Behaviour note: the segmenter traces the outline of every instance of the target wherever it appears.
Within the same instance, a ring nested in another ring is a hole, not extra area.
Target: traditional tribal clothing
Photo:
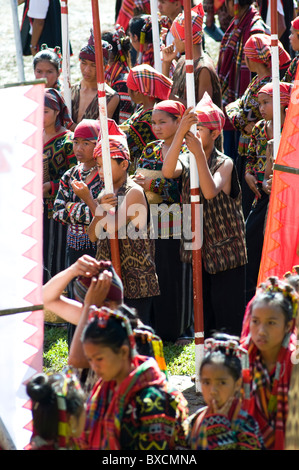
[[[195,112],[197,116],[199,125],[207,128],[212,131],[215,130],[221,132],[224,125],[225,119],[224,115],[222,111],[211,99],[207,92],[205,92],[202,98],[195,108]]]
[[[129,147],[131,161],[134,167],[134,172],[137,161],[141,156],[143,150],[146,145],[151,142],[156,140],[157,138],[153,131],[151,122],[152,118],[152,109],[143,110],[143,106],[138,110],[123,124],[128,127],[126,131],[128,147]]]
[[[297,68],[298,64],[299,56],[296,56],[292,61],[284,76],[281,81],[284,82],[293,83],[295,79]]]
[[[56,89],[52,88],[48,88],[45,92],[45,97],[44,106],[49,108],[55,111],[58,111],[58,113],[55,124],[55,129],[57,132],[61,126],[65,126],[67,128],[72,124],[72,120],[65,102],[62,96]]]
[[[118,16],[115,23],[121,25],[126,32],[128,28],[130,20],[134,15],[134,9],[138,9],[140,13],[149,14],[151,13],[150,4],[149,0],[136,1],[138,0],[123,0],[121,4],[121,8],[120,8]]]
[[[208,407],[201,408],[195,413],[188,417],[184,425],[186,427],[188,447],[194,450],[259,450],[264,449],[263,439],[260,432],[258,424],[242,407],[236,416],[236,410],[237,400],[235,400],[231,407],[227,416],[220,413],[211,413]]]
[[[178,117],[182,117],[186,109],[184,105],[181,102],[172,100],[164,100],[160,102],[155,104],[153,110],[163,111],[167,112],[171,114],[175,117],[178,118]]]
[[[135,359],[137,364],[135,369],[126,377],[116,390],[114,382],[103,382],[99,380],[93,390],[87,405],[87,420],[86,427],[87,449],[95,450],[158,450],[176,449],[184,446],[185,437],[182,428],[182,423],[186,416],[187,404],[181,393],[171,389],[164,375],[159,369],[154,359],[138,355]]]
[[[250,72],[245,63],[244,46],[250,35],[260,33],[267,33],[267,27],[261,18],[255,7],[251,5],[246,12],[243,17],[239,19],[238,24],[235,24],[235,19],[233,19],[221,42],[220,50],[217,69],[222,91],[223,107],[234,101],[243,95],[250,82]],[[224,130],[232,130],[232,126],[227,119]]]
[[[167,77],[161,73],[157,72],[154,68],[146,64],[142,64],[134,67],[130,71],[127,80],[127,84],[128,88],[134,91],[137,91],[146,96],[157,99],[162,100],[168,99],[170,94],[172,85],[172,81]]]
[[[280,105],[283,106],[287,107],[289,103],[291,93],[292,89],[292,85],[293,84],[280,82],[279,87],[280,85]],[[271,82],[263,86],[259,91],[259,93],[263,93],[273,97],[273,83]]]
[[[139,168],[150,170],[153,178],[150,184],[150,192],[160,196],[160,205],[151,205],[151,215],[154,228],[156,271],[159,279],[160,295],[153,298],[153,326],[157,334],[165,341],[175,341],[183,333],[181,313],[182,281],[182,264],[180,258],[180,235],[182,231],[180,197],[180,181],[161,177],[161,172],[163,164],[163,158],[162,149],[163,141],[154,141],[146,146],[137,164],[136,174]],[[163,101],[153,108],[171,112],[172,107],[176,107],[175,112],[180,114],[185,107],[179,103],[175,106],[175,102]],[[181,150],[182,153],[186,152],[188,147],[184,144]],[[158,177],[153,177],[156,170]],[[169,292],[173,293],[170,298]]]
[[[128,94],[127,79],[129,71],[122,63],[116,62],[108,68],[105,72],[105,79],[108,84],[113,90],[117,92],[120,98],[119,113],[117,121],[120,125],[129,118],[132,114],[134,112],[135,106]]]
[[[244,48],[244,52],[247,58],[253,61],[262,63],[270,68],[271,62],[271,37],[266,34],[256,34],[249,37],[245,44]],[[284,48],[282,44],[278,40],[279,66],[281,68],[289,64],[291,59],[289,54]]]

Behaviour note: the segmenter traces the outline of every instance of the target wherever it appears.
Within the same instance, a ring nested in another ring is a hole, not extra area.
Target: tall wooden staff
[[[153,45],[154,51],[154,60],[155,68],[158,72],[162,73],[162,64],[160,48],[160,39],[159,26],[158,15],[157,0],[150,0],[151,15],[152,27]]]
[[[70,64],[70,43],[69,39],[68,16],[68,0],[61,0],[61,18],[62,40],[62,62],[63,84],[63,90],[64,98],[70,114],[72,109],[71,102],[71,87]]]
[[[99,110],[99,115],[101,134],[101,140],[103,160],[103,166],[105,189],[106,193],[114,193],[110,155],[109,134],[108,129],[106,96],[105,91],[105,86],[104,67],[102,47],[100,21],[98,0],[92,0],[93,27],[95,47],[96,66]],[[119,276],[121,277],[121,269],[119,253],[119,247],[117,234],[115,232],[114,236],[110,236],[111,256],[111,260],[114,268]]]
[[[190,184],[192,228],[193,240],[192,245],[194,244],[192,251],[193,287],[194,309],[195,348],[195,383],[197,392],[200,388],[199,377],[199,368],[203,356],[204,336],[203,310],[202,291],[202,268],[201,245],[200,210],[200,206],[199,183],[197,167],[194,155],[190,154]],[[194,71],[193,50],[193,40],[191,14],[191,0],[184,0],[185,42],[186,85],[187,102],[187,106],[195,107],[196,103],[195,96]],[[191,128],[193,133],[196,133],[196,125]]]
[[[270,4],[271,12],[271,54],[272,72],[273,94],[273,128],[274,144],[273,157],[275,161],[277,154],[280,140],[281,132],[281,126],[280,103],[280,88],[279,84],[280,80],[279,69],[279,62],[278,39],[278,21],[277,4],[277,0],[271,0]]]
[[[18,7],[17,0],[11,0],[11,4],[13,20],[14,28],[14,33],[16,49],[16,54],[18,70],[18,76],[19,82],[24,82],[25,80],[23,57],[21,38],[20,30],[19,28],[18,11]]]

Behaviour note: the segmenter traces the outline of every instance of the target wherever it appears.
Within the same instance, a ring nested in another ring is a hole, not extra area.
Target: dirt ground
[[[78,55],[81,48],[87,43],[92,25],[92,8],[90,0],[68,0],[69,20],[69,35],[73,51],[73,55],[71,58],[71,82],[73,83],[80,79],[80,73]],[[16,55],[16,49],[12,10],[10,1],[2,2],[1,8],[2,20],[0,23],[0,86],[7,84],[16,83],[20,81],[18,71]],[[197,408],[203,404],[202,399],[196,392],[195,385],[189,376],[172,376],[170,379],[171,383],[178,389],[182,391],[188,402],[190,413],[193,413]],[[107,29],[113,26],[115,15],[115,0],[99,0],[100,18],[102,32]],[[24,67],[25,81],[29,81],[34,79],[32,64],[32,57],[22,57]],[[207,44],[209,48],[212,56],[215,52],[215,44],[209,43],[209,38],[207,38]],[[21,25],[21,21],[23,10],[23,4],[18,7],[19,26]]]

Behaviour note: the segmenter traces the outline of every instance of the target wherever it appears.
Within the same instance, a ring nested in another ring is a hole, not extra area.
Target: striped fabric
[[[204,12],[203,7],[200,2],[196,7],[192,8],[191,12],[192,32],[193,44],[198,44],[202,42],[203,31],[202,28],[203,24]],[[185,40],[185,23],[184,14],[182,11],[175,19],[172,24],[170,31],[174,37],[180,40]]]
[[[280,102],[281,106],[288,106],[292,89],[292,83],[280,82]],[[268,95],[273,96],[273,83],[269,82],[260,89],[258,93],[263,93]]]
[[[244,48],[244,52],[247,58],[255,62],[263,63],[270,68],[271,62],[271,37],[266,34],[256,34],[249,37],[245,44]],[[284,48],[281,42],[278,40],[279,62],[281,68],[285,63],[289,63],[291,59],[289,54]]]
[[[150,97],[155,98],[162,100],[168,99],[171,91],[172,85],[172,80],[156,70],[148,64],[142,64],[132,68],[129,73],[127,83],[128,88],[134,91],[138,91],[143,94]]]
[[[220,133],[225,123],[225,118],[224,114],[220,108],[214,103],[207,92],[205,92],[202,98],[195,108],[195,113],[197,114],[198,120],[199,125],[206,127],[212,131],[217,129]]]
[[[72,124],[72,120],[68,109],[63,97],[60,92],[53,88],[45,89],[45,107],[49,108],[53,110],[58,111],[58,114],[56,119],[55,126],[56,132],[62,126],[68,128]]]

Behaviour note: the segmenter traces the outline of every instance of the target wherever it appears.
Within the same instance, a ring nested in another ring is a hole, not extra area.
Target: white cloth
[[[27,15],[29,18],[41,19],[45,19],[48,11],[49,5],[49,0],[30,0],[29,5],[29,7]]]

